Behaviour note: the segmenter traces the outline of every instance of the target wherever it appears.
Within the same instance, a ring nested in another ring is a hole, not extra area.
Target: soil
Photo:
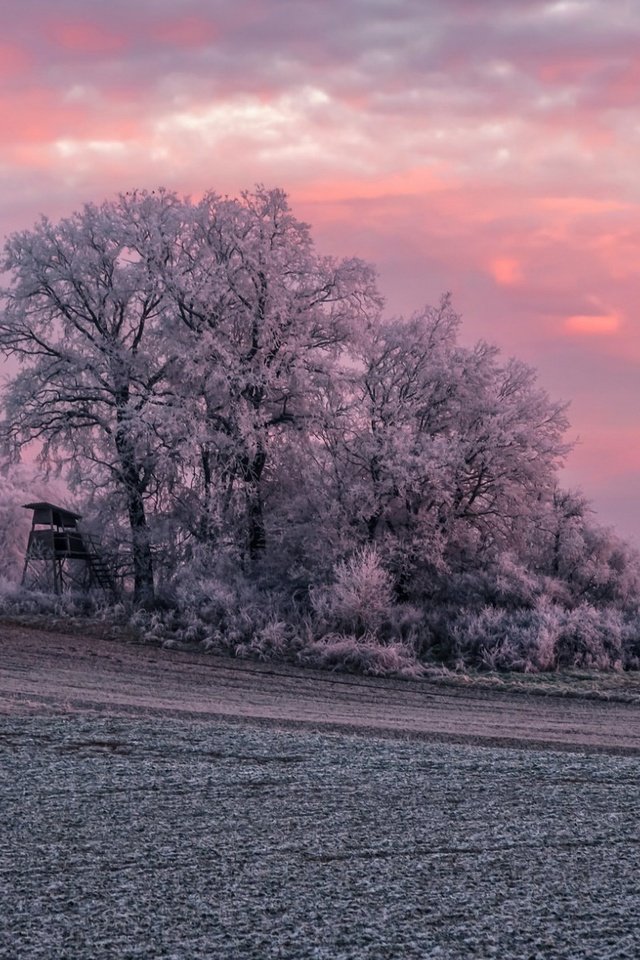
[[[0,960],[489,960],[635,960],[640,954],[638,899],[640,792],[640,706],[632,704],[437,686],[434,682],[373,679],[312,672],[0,623]]]
[[[198,652],[172,650],[129,642],[0,623],[0,714],[27,715],[75,714],[131,717],[160,716],[206,720],[216,718],[284,725],[301,725],[317,729],[490,745],[539,747],[623,754],[640,754],[640,706],[630,703],[506,692],[486,687],[447,687],[425,680],[400,680],[351,676],[229,659]]]

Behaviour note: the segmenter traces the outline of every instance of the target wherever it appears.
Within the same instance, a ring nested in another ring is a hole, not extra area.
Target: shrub
[[[557,645],[557,665],[561,667],[580,667],[592,669],[620,669],[623,659],[623,646],[625,629],[624,618],[620,612],[611,608],[598,609],[585,602],[572,610],[565,611],[561,621]]]
[[[393,606],[393,579],[383,567],[375,546],[370,545],[359,549],[348,560],[339,562],[334,568],[334,581],[330,586],[313,589],[310,594],[312,607],[317,625],[322,629],[341,631],[358,636],[373,635],[378,633],[385,622],[389,620]]]
[[[323,669],[341,670],[369,675],[392,675],[410,678],[416,678],[424,674],[426,668],[418,662],[412,647],[401,642],[381,644],[376,636],[366,635],[358,637],[346,634],[328,634],[321,639],[308,641],[301,649],[296,658],[298,663]]]
[[[585,602],[571,611],[542,598],[533,608],[513,610],[487,606],[478,611],[469,611],[460,615],[452,626],[450,657],[466,665],[495,670],[535,671],[565,668],[604,669],[620,669],[633,663],[633,638],[637,636],[636,627],[615,608],[596,608]]]

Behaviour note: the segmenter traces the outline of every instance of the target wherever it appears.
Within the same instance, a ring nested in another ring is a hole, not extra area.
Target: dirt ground
[[[479,688],[444,687],[434,682],[367,678],[255,663],[80,635],[68,635],[0,622],[0,714],[22,716],[71,714],[97,716],[146,717],[159,716],[189,719],[223,718],[279,725],[301,725],[307,728],[488,745],[543,747],[623,754],[640,754],[640,705],[626,703],[515,693]]]
[[[482,960],[635,960],[640,954],[638,902],[640,791],[640,708],[638,704],[440,686],[436,682],[371,679],[277,667],[0,623],[0,960]]]

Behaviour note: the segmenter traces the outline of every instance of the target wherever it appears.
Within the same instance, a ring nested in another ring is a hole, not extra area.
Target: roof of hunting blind
[[[82,515],[48,502],[43,502],[24,503],[23,508],[34,510],[34,522],[53,522],[65,526],[75,526],[77,520],[82,519]]]

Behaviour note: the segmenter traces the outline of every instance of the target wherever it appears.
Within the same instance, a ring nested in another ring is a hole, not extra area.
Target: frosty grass
[[[416,958],[634,958],[640,955],[639,874],[640,759],[632,758],[445,745],[216,723],[55,717],[51,718],[4,718],[0,727],[0,902],[0,957],[9,960],[96,960],[136,958],[187,960]]]

